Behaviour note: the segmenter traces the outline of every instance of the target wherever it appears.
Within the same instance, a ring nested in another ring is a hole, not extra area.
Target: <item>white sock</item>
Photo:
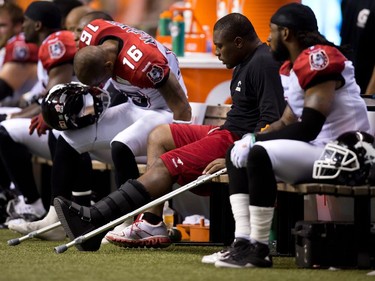
[[[239,194],[234,194],[229,197],[234,218],[235,222],[235,237],[238,238],[242,238],[249,239],[250,237],[250,215],[248,205],[249,207],[249,194],[237,193]]]
[[[274,207],[265,207],[251,206],[250,204],[249,208],[251,216],[250,215],[251,234],[251,238],[257,241],[258,242],[263,243],[268,245],[273,216],[274,211]]]

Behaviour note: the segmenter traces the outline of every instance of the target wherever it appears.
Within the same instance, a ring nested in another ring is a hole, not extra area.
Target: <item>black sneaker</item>
[[[255,267],[272,267],[272,259],[269,253],[270,253],[268,245],[256,242],[257,243],[251,244],[249,243],[248,247],[244,247],[237,251],[231,253],[224,258],[215,262],[216,267],[236,268]]]
[[[94,230],[99,227],[91,223],[90,214],[90,208],[81,206],[62,197],[58,197],[54,199],[54,206],[59,219],[64,229],[71,241],[72,241],[76,238]],[[75,245],[76,248],[81,251],[97,251],[100,247],[102,238],[104,237],[106,233],[102,232],[82,243],[76,244]]]
[[[230,253],[237,251],[245,247],[248,247],[250,242],[248,240],[241,238],[236,238],[230,246],[225,248],[218,252],[214,253],[210,255],[203,256],[201,261],[202,263],[211,264],[215,264],[216,261],[226,258]]]

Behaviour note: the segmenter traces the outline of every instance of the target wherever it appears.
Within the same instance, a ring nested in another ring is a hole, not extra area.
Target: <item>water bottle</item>
[[[174,223],[174,210],[169,207],[169,203],[167,200],[164,204],[163,211],[163,220],[168,230],[172,230]]]
[[[168,10],[161,13],[159,19],[159,34],[162,36],[167,36],[171,35],[170,31],[170,27],[172,19],[172,12]]]
[[[172,49],[174,53],[178,56],[184,56],[185,40],[185,24],[183,16],[181,14],[177,14],[173,19],[171,27],[172,45]]]

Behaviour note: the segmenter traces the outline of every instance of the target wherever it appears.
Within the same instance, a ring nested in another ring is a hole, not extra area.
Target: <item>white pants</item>
[[[254,145],[260,145],[265,148],[270,158],[276,179],[276,180],[289,183],[293,183],[311,180],[314,162],[315,160],[319,159],[324,149],[324,146],[315,146],[306,142],[281,139],[275,140],[260,142],[258,142]]]
[[[63,131],[62,135],[66,141],[80,153],[89,152],[96,159],[110,164],[112,163],[111,154],[111,141],[117,141],[123,143],[128,146],[136,157],[137,163],[145,163],[147,154],[147,139],[150,132],[158,125],[172,122],[172,112],[165,110],[145,110],[135,105],[130,102],[126,102],[113,107],[108,108],[105,112],[101,120],[97,123],[78,130],[73,130]]]
[[[48,144],[48,133],[39,137],[35,131],[32,135],[29,135],[29,128],[31,120],[30,118],[15,118],[13,119],[6,120],[0,123],[7,131],[12,139],[17,143],[25,145],[29,150],[33,154],[47,159],[51,159],[50,151]],[[57,138],[59,134],[61,133],[55,130],[51,130]]]

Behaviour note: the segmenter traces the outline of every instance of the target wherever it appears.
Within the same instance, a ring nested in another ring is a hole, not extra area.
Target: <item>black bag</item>
[[[357,255],[354,223],[338,222],[314,221],[298,221],[292,230],[292,234],[295,235],[295,240],[296,262],[297,266],[307,268],[344,267],[352,267],[357,265]]]

